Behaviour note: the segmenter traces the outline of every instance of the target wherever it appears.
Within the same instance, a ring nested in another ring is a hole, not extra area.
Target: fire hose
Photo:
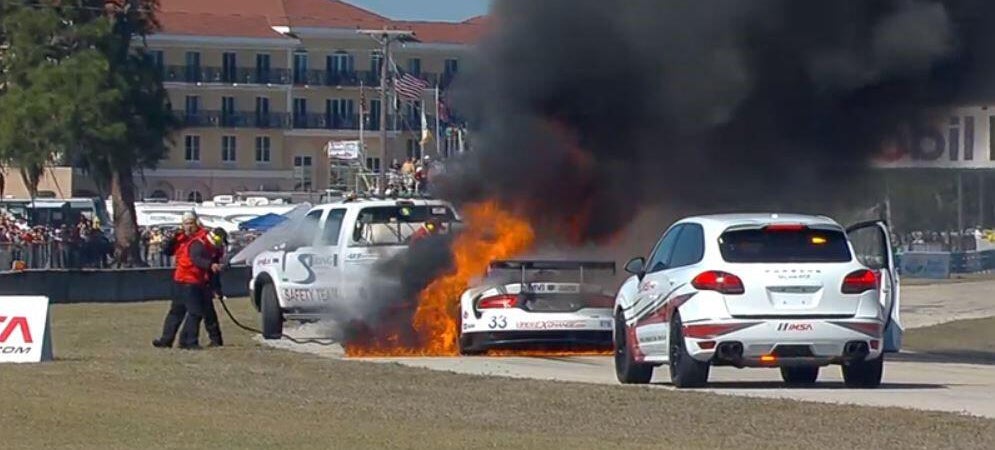
[[[217,297],[229,319],[238,327],[246,331],[258,334],[263,335],[262,331],[243,324],[237,320],[231,312],[226,303],[227,298],[223,293],[221,285],[220,276],[215,276],[213,281],[214,287]],[[296,344],[306,344],[331,345],[337,343],[333,340],[328,340],[328,338],[318,337],[296,338],[281,332],[282,337]]]

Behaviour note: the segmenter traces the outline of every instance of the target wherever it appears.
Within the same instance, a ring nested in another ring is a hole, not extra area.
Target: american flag
[[[395,90],[403,98],[411,100],[418,100],[421,98],[422,92],[430,87],[429,83],[426,81],[413,76],[407,73],[402,73],[401,76],[395,79]]]
[[[440,97],[438,101],[437,110],[438,108],[438,116],[440,121],[448,123],[451,119],[450,120],[449,108]]]

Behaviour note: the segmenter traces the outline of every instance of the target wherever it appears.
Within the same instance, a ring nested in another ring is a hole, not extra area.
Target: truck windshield
[[[453,224],[458,221],[450,207],[443,205],[397,205],[369,207],[362,209],[359,214],[352,233],[351,246],[374,246],[407,245],[412,241],[424,236],[435,234],[446,234],[450,232]]]

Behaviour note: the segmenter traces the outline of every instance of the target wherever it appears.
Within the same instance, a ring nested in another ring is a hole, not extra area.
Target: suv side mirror
[[[632,259],[627,262],[624,268],[625,271],[631,274],[636,275],[641,279],[645,273],[644,269],[645,261],[643,257],[637,257]]]

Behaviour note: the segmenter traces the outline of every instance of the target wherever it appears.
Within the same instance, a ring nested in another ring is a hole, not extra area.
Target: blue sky
[[[344,0],[347,2],[364,8],[393,19],[402,20],[461,21],[468,18],[486,13],[491,0]]]

